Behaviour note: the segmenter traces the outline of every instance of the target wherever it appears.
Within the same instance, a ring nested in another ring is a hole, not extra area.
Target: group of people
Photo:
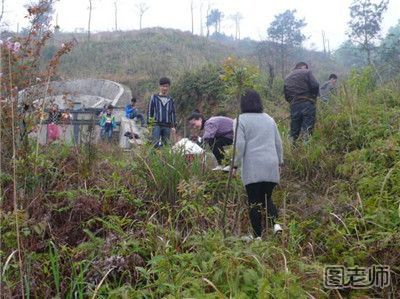
[[[263,107],[260,95],[255,90],[246,90],[241,98],[241,113],[236,120],[225,116],[214,116],[207,119],[196,109],[187,119],[193,129],[200,130],[204,133],[194,139],[200,144],[209,146],[219,165],[214,170],[232,171],[235,176],[237,168],[241,167],[241,176],[247,192],[250,210],[250,219],[254,232],[254,238],[261,238],[262,232],[262,210],[267,205],[269,223],[275,233],[282,231],[282,227],[275,222],[278,212],[272,200],[272,193],[280,178],[280,168],[283,163],[283,152],[281,140],[277,126],[272,117],[263,112]],[[153,125],[152,136],[152,143],[157,148],[168,142],[171,132],[175,132],[176,122],[176,113],[173,99],[169,96],[170,80],[162,77],[159,82],[160,90],[158,94],[152,95],[149,103],[147,116],[148,122]],[[226,161],[224,147],[232,145],[235,137],[235,128],[237,128],[236,137],[236,156],[233,170],[228,165],[230,161]]]
[[[148,107],[147,120],[136,106],[137,102],[136,96],[132,98],[130,103],[125,108],[125,117],[128,119],[140,121],[142,128],[147,127],[149,123],[153,128],[151,142],[157,148],[169,142],[171,132],[175,132],[176,122],[176,113],[173,99],[169,95],[169,91],[171,82],[169,78],[164,77],[159,80],[159,93],[152,95]],[[102,129],[101,132],[102,139],[108,138],[111,139],[112,133],[116,125],[115,121],[115,117],[112,113],[113,106],[109,105],[101,115],[99,123]],[[134,138],[130,132],[126,132],[125,136],[129,138]]]
[[[113,132],[117,125],[116,118],[113,112],[114,107],[110,104],[103,107],[103,111],[100,113],[100,117],[99,124],[101,128],[100,135],[101,139],[104,140],[112,141]],[[133,97],[130,102],[125,108],[125,117],[128,119],[135,119],[141,122],[141,127],[146,127],[146,121],[144,117],[140,112],[136,106],[137,98]],[[133,135],[129,132],[125,136],[133,138]]]
[[[244,91],[240,101],[240,114],[235,120],[225,116],[214,116],[207,119],[196,109],[187,119],[191,127],[203,133],[195,138],[196,142],[203,147],[208,145],[216,159],[218,166],[213,170],[222,170],[230,172],[235,175],[238,168],[241,167],[241,177],[248,196],[249,210],[250,219],[254,233],[253,238],[260,238],[263,231],[263,221],[262,210],[267,208],[268,223],[275,233],[282,231],[282,227],[274,221],[278,218],[278,211],[272,200],[272,192],[280,180],[280,171],[283,164],[283,151],[281,138],[276,123],[273,118],[264,112],[260,95],[254,90],[249,90]],[[284,97],[290,104],[290,136],[295,144],[302,131],[306,138],[312,133],[315,124],[316,114],[316,100],[319,95],[325,103],[336,89],[337,77],[334,73],[329,76],[329,80],[320,87],[306,63],[300,61],[285,79],[284,86]],[[176,114],[174,101],[169,94],[171,82],[169,78],[164,77],[159,80],[159,92],[151,96],[148,106],[147,120],[136,107],[136,98],[132,98],[131,103],[125,107],[125,116],[130,119],[136,119],[141,122],[141,127],[152,126],[151,141],[154,147],[158,148],[169,142],[171,134],[176,132]],[[112,132],[115,127],[115,117],[112,112],[113,107],[109,105],[100,117],[101,134],[102,138],[111,138]],[[232,162],[226,161],[224,147],[232,145],[235,139],[235,157],[232,170],[229,165]]]
[[[278,218],[278,211],[272,200],[272,192],[280,180],[280,171],[283,164],[283,151],[281,138],[276,123],[273,118],[264,112],[260,95],[255,90],[246,90],[241,97],[240,108],[241,113],[235,120],[229,117],[217,115],[207,119],[196,109],[187,119],[191,127],[203,133],[195,138],[196,142],[203,146],[208,145],[216,159],[218,166],[213,170],[231,171],[234,176],[238,168],[241,167],[241,177],[248,196],[249,210],[250,219],[254,233],[253,238],[260,238],[263,231],[263,221],[262,210],[267,208],[268,223],[275,233],[282,232],[282,227],[274,221]],[[302,131],[306,139],[312,132],[315,124],[316,114],[316,99],[320,96],[323,102],[327,102],[334,91],[337,83],[337,77],[334,73],[329,76],[329,80],[320,87],[317,81],[306,63],[300,61],[285,79],[284,86],[284,97],[290,103],[291,127],[290,136],[295,144]],[[176,129],[176,114],[174,101],[169,95],[171,81],[164,77],[159,80],[159,93],[151,96],[147,113],[147,122],[152,125],[152,144],[157,148],[168,142],[171,134]],[[234,166],[231,170],[226,160],[224,147],[234,144],[234,139],[236,139]],[[143,126],[144,122],[143,116],[139,114]],[[136,111],[133,115],[139,115]]]
[[[284,95],[286,100],[290,105],[290,114],[291,120],[290,129],[290,135],[294,143],[299,137],[301,132],[303,131],[305,139],[312,134],[315,124],[316,118],[316,101],[318,96],[326,103],[335,91],[337,83],[337,77],[334,73],[329,76],[329,80],[320,87],[318,82],[305,62],[298,62],[293,71],[285,78],[284,87]]]
[[[283,151],[281,138],[276,124],[273,118],[264,112],[261,96],[254,90],[246,90],[241,97],[240,108],[240,115],[234,120],[224,116],[216,116],[206,119],[197,111],[193,112],[188,119],[191,127],[203,130],[202,142],[209,145],[219,165],[213,170],[220,170],[231,171],[234,176],[238,168],[241,167],[241,177],[248,196],[250,220],[255,234],[246,238],[261,238],[263,230],[262,226],[263,220],[262,212],[267,206],[268,223],[275,233],[282,232],[282,227],[275,221],[278,216],[277,209],[272,200],[272,194],[273,190],[280,180],[280,168],[283,164]],[[229,166],[224,166],[224,147],[232,144],[236,137],[234,166],[231,170]]]

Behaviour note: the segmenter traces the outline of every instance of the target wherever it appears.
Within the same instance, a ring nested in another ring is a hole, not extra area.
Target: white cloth
[[[175,144],[172,148],[173,151],[176,152],[181,152],[184,154],[190,154],[199,155],[205,152],[204,151],[199,145],[198,145],[187,138],[183,138]]]

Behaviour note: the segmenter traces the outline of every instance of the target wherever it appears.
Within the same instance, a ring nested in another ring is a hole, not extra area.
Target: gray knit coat
[[[272,182],[279,183],[280,179],[280,174],[279,167],[283,162],[283,151],[281,138],[276,124],[273,118],[265,113],[244,113],[239,116],[239,123],[237,135],[236,148],[235,166],[241,166],[241,175],[244,185],[260,182]],[[236,129],[236,119],[233,127]]]

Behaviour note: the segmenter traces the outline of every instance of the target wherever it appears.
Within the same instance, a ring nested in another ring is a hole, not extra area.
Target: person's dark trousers
[[[108,124],[105,124],[104,128],[101,129],[101,136],[102,140],[105,140],[107,137],[107,139],[110,143],[112,140],[113,129],[112,125],[107,123]]]
[[[169,142],[171,132],[171,128],[170,127],[156,124],[153,128],[152,133],[152,144],[153,144],[155,148],[157,148],[166,144]],[[160,143],[160,137],[161,139],[161,146]]]
[[[310,101],[300,101],[302,102],[293,103],[291,106],[291,130],[290,134],[293,141],[296,141],[300,134],[302,130],[306,137],[306,138],[311,135],[314,128],[316,117],[316,108],[315,104]]]
[[[136,115],[136,117],[141,123],[141,127],[146,127],[146,122],[143,114],[140,113]]]
[[[275,223],[275,220],[278,216],[278,212],[273,202],[272,198],[272,194],[273,190],[277,184],[272,182],[260,182],[256,183],[249,184],[245,186],[247,193],[248,197],[249,209],[250,220],[253,228],[255,237],[261,237],[262,233],[262,224],[263,222],[262,209],[265,209],[265,203],[267,200],[267,208],[269,224],[272,228]]]
[[[145,127],[146,126],[146,122],[143,114],[138,112],[136,109],[135,111],[133,111],[131,115],[131,119],[137,118],[141,123],[141,127]]]
[[[217,137],[212,139],[207,139],[207,141],[219,165],[221,165],[225,155],[224,148],[222,147],[233,144],[233,140],[229,138],[223,137]]]

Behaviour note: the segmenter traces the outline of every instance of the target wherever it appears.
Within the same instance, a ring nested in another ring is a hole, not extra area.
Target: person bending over
[[[215,116],[210,118],[206,120],[202,114],[198,111],[194,111],[188,119],[191,127],[204,131],[202,138],[203,141],[209,145],[218,163],[218,166],[212,170],[220,170],[229,171],[229,166],[224,167],[222,164],[225,156],[224,146],[231,145],[233,142],[233,119],[223,116]]]

